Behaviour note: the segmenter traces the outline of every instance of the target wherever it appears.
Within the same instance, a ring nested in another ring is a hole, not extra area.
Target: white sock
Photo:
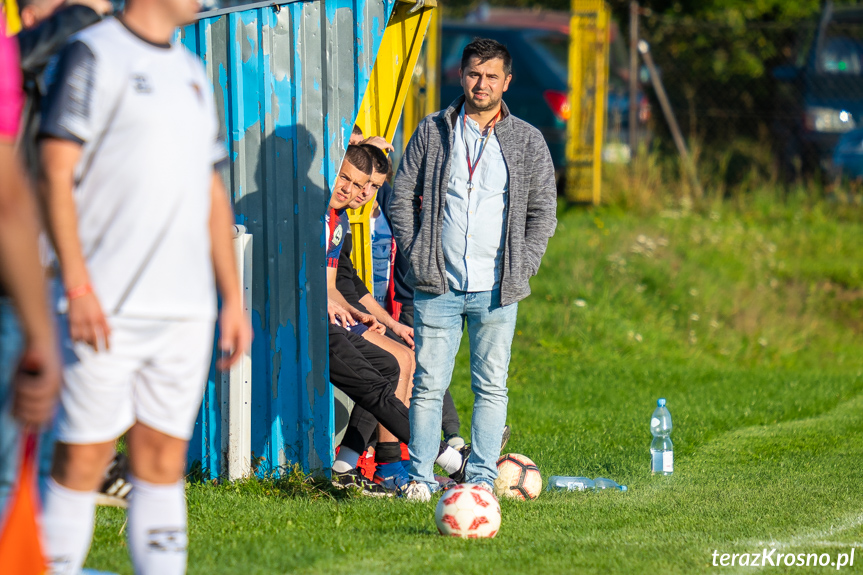
[[[49,574],[54,575],[74,575],[79,573],[87,556],[93,535],[96,493],[72,490],[57,483],[52,477],[46,481],[44,509],[42,520],[42,527],[49,566]]]
[[[462,459],[461,453],[449,446],[436,458],[436,463],[444,469],[448,473],[452,473],[456,471],[461,467]]]
[[[333,465],[332,470],[337,473],[345,473],[357,467],[360,454],[353,450],[342,445],[339,450],[339,452]]]
[[[139,575],[183,575],[186,570],[188,538],[186,528],[187,522],[184,480],[174,484],[160,485],[149,483],[131,476],[130,481],[133,486],[128,511],[128,538],[130,552],[135,572]]]

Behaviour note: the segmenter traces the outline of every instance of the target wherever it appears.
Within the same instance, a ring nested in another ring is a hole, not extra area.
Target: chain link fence
[[[796,178],[813,174],[858,177],[863,174],[863,8],[828,9],[817,20],[790,24],[740,22],[732,23],[650,16],[641,18],[639,36],[648,42],[671,107],[683,134],[698,159],[699,171],[721,166],[725,178],[755,171],[769,177]],[[638,71],[653,109],[648,138],[649,148],[673,152],[672,136],[644,68]]]

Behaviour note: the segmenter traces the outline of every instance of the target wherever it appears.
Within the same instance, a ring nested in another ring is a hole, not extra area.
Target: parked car
[[[780,163],[786,175],[794,175],[799,167],[805,174],[823,170],[829,173],[834,171],[834,153],[842,136],[863,125],[863,8],[834,8],[828,1],[823,8],[819,24],[799,65],[783,65],[772,70],[774,78],[786,84],[786,90],[779,90],[780,98],[777,105],[776,141],[781,143],[779,151]]]
[[[845,178],[853,180],[858,180],[863,179],[863,128],[858,128],[843,135],[840,139],[833,152],[831,176],[835,178]]]
[[[476,37],[491,38],[505,44],[513,57],[513,80],[504,98],[512,113],[538,128],[548,144],[556,170],[560,174],[565,165],[566,124],[570,113],[568,97],[568,59],[569,47],[568,14],[559,19],[531,17],[530,11],[509,11],[493,8],[487,22],[459,22],[445,21],[442,26],[441,83],[440,105],[445,106],[463,93],[459,80],[459,68],[464,47]],[[605,154],[607,161],[619,160],[621,156],[619,143],[627,144],[629,111],[628,80],[623,76],[627,71],[628,57],[620,39],[615,49],[616,26],[612,36],[612,42],[607,113],[607,141],[616,145],[611,154]],[[639,92],[639,115],[640,131],[645,133],[651,110],[647,98]]]

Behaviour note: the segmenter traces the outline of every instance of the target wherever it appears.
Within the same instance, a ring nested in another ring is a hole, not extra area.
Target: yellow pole
[[[384,33],[368,86],[359,110],[356,122],[366,136],[381,136],[392,142],[413,77],[414,69],[418,60],[429,23],[436,6],[436,0],[426,0],[423,8],[413,14],[409,13],[415,6],[415,0],[400,0],[396,5]],[[370,227],[370,218],[374,204],[373,200],[358,210],[349,210],[353,242],[352,260],[358,274],[371,292],[373,281]]]

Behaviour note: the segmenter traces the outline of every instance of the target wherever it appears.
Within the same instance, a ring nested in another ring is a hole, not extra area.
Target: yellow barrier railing
[[[414,13],[409,12],[415,8],[415,1],[401,0],[395,7],[384,34],[368,87],[358,113],[356,122],[366,136],[381,136],[392,142],[406,99],[409,93],[415,69],[429,24],[436,9],[436,0],[426,0],[423,7]],[[349,210],[353,242],[352,259],[358,274],[371,291],[373,288],[372,258],[369,220],[373,209],[374,200],[357,210]]]
[[[569,201],[599,203],[601,198],[602,145],[604,141],[607,97],[610,11],[603,0],[572,0],[572,13],[570,27],[569,70],[569,94],[571,114],[567,124],[566,167],[566,196]]]

